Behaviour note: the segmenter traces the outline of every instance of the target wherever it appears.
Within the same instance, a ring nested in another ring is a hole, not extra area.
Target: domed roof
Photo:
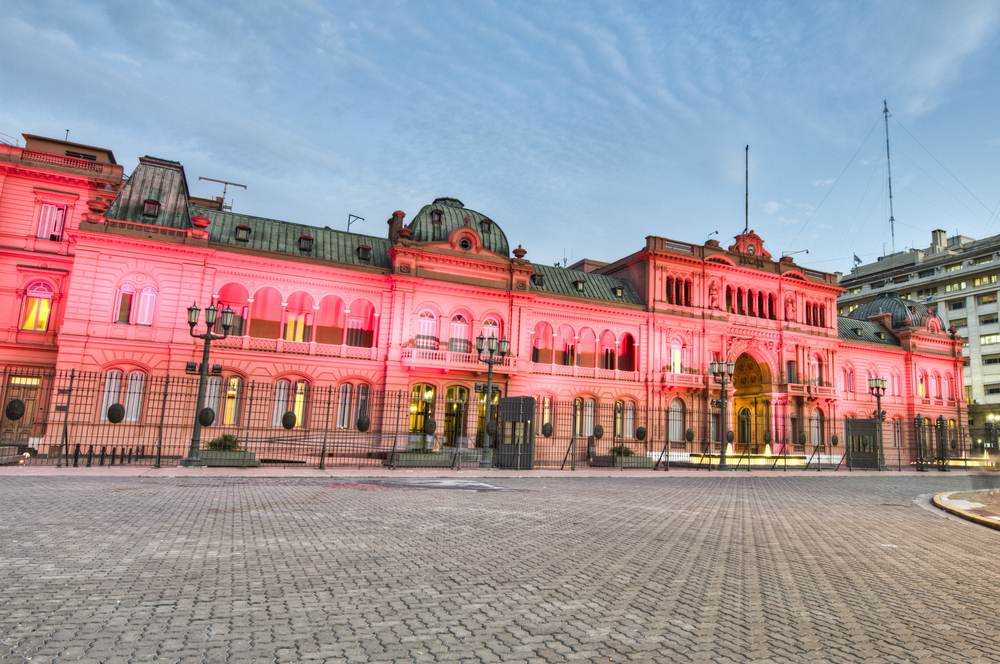
[[[508,241],[502,229],[485,215],[465,207],[460,200],[452,198],[438,198],[432,204],[423,206],[407,227],[413,231],[412,240],[420,242],[445,241],[454,229],[467,224],[478,232],[486,250],[509,258],[510,252]]]
[[[931,310],[922,303],[901,297],[897,292],[889,292],[879,293],[876,299],[860,305],[846,316],[859,320],[866,320],[871,316],[887,313],[892,313],[892,328],[897,329],[902,326],[905,319],[914,327],[927,327],[931,318],[936,320],[940,329],[946,329],[942,320],[937,315],[936,310]]]

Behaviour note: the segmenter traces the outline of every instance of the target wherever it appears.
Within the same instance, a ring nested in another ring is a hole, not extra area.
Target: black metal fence
[[[561,403],[547,398],[536,401],[529,455],[530,467],[570,469],[581,467],[643,468],[762,469],[878,469],[889,470],[995,466],[998,455],[998,430],[991,426],[966,427],[944,419],[832,420],[797,418],[787,412],[747,415],[747,409],[728,417],[732,440],[723,444],[722,413],[718,410],[699,411],[642,407],[625,400],[602,404],[583,398]],[[210,376],[205,405],[213,411],[213,423],[202,428],[199,452],[202,464],[236,467],[279,466],[358,468],[368,466],[464,468],[497,466],[504,462],[494,451],[503,428],[487,426],[485,395],[458,388],[443,395],[420,385],[405,391],[374,391],[363,385],[313,386],[301,381],[244,382],[234,377]],[[0,463],[50,464],[60,466],[175,465],[189,454],[195,418],[199,376],[155,376],[117,371],[102,373],[4,370],[0,390],[4,410],[0,419]],[[493,406],[492,418],[498,420],[500,408]]]

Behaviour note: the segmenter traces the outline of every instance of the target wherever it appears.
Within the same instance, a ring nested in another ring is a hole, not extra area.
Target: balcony
[[[689,373],[661,372],[656,379],[662,387],[666,388],[673,387],[692,387],[703,388],[706,384],[707,377],[696,373]]]
[[[373,360],[378,359],[378,348],[360,347],[343,344],[323,344],[312,342],[302,342],[288,341],[281,339],[268,339],[245,336],[231,336],[213,342],[213,346],[262,352],[335,357],[350,359]]]
[[[542,364],[531,362],[529,366],[529,373],[562,376],[631,382],[640,382],[640,375],[638,371],[629,371],[605,369],[592,367],[570,366],[551,364]]]
[[[800,396],[829,397],[831,398],[835,396],[835,389],[833,385],[826,383],[820,385],[791,383],[787,383],[779,385],[779,391],[785,392],[791,396]]]
[[[452,351],[415,348],[402,348],[401,361],[411,367],[427,367],[445,370],[486,371],[486,365],[479,361],[477,352],[458,352]],[[516,359],[508,356],[504,358],[494,367],[494,371],[509,371]]]

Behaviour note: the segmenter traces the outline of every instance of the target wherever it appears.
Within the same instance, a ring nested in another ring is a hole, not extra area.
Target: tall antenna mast
[[[745,227],[744,234],[747,234],[748,230],[748,155],[749,145],[746,146],[745,167],[746,197],[745,198]]]
[[[887,103],[884,99],[884,108],[886,143],[887,162],[888,184],[890,212],[890,228],[891,232],[893,253],[895,254],[894,225],[894,220],[892,200],[891,177],[891,165],[889,147],[888,125],[887,121],[888,115]]]
[[[231,212],[232,205],[227,206],[225,203],[225,199],[227,191],[227,187],[231,185],[237,187],[241,187],[247,189],[246,185],[210,178],[199,176],[199,181],[204,180],[224,184],[224,189],[221,204],[221,210],[224,211],[230,210]]]

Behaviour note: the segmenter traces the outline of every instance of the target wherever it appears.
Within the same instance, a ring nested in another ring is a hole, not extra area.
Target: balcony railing
[[[542,364],[531,362],[529,372],[537,374],[564,376],[633,382],[640,381],[640,375],[638,371],[627,371],[578,366],[569,366],[553,364]]]
[[[23,160],[31,161],[59,166],[84,170],[100,174],[104,174],[111,175],[114,165],[98,162],[93,162],[88,160],[62,156],[25,149],[21,151],[21,156]]]
[[[415,348],[403,348],[401,357],[404,362],[412,365],[450,367],[484,370],[486,365],[478,360],[478,353],[471,353]],[[495,366],[495,370],[501,368],[509,368],[512,364],[514,358],[508,357],[503,357],[501,362]]]
[[[661,372],[657,379],[660,384],[666,386],[700,387],[704,387],[707,379],[707,376],[692,373]]]
[[[342,344],[323,344],[312,342],[305,342],[289,341],[281,339],[268,339],[244,336],[231,336],[224,339],[212,342],[214,346],[268,352],[334,357],[369,360],[376,360],[378,348],[359,347]]]

